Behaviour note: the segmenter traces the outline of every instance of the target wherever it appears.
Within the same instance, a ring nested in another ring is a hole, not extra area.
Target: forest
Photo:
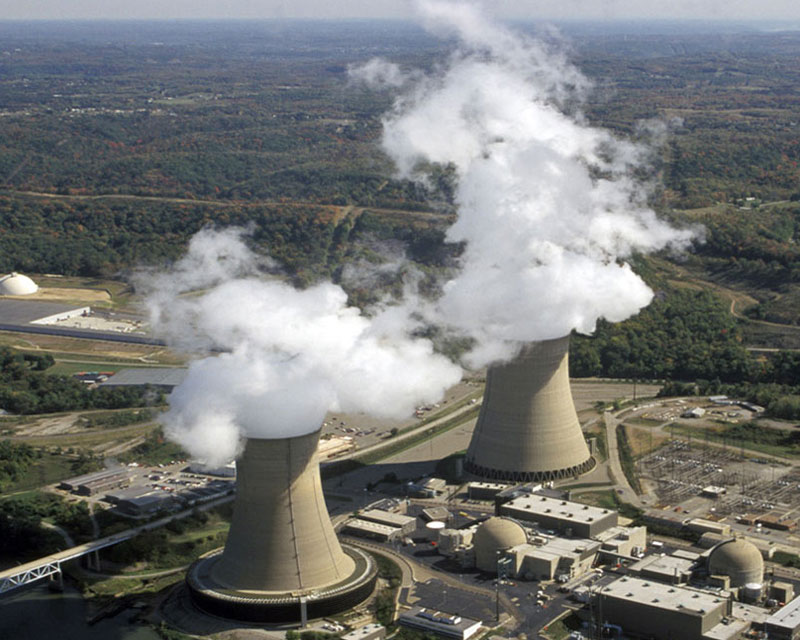
[[[37,364],[42,361],[36,356],[23,355],[7,347],[0,347],[0,408],[14,414],[34,414],[86,409],[113,409],[144,406],[154,402],[154,393],[146,387],[119,387],[90,389],[84,384],[69,376],[48,374]]]
[[[301,287],[325,277],[345,285],[353,303],[365,307],[382,291],[343,281],[347,264],[376,264],[387,259],[380,243],[391,243],[424,274],[423,287],[434,291],[456,261],[461,247],[444,243],[444,229],[454,213],[452,169],[434,166],[425,185],[398,179],[378,146],[382,116],[392,104],[392,94],[356,86],[348,80],[347,67],[380,54],[408,67],[428,67],[450,47],[410,25],[349,23],[155,24],[137,26],[118,24],[101,33],[86,25],[34,25],[22,31],[0,23],[6,53],[0,66],[0,270],[125,278],[133,268],[170,262],[182,252],[190,235],[205,227],[243,226],[259,250],[275,258],[286,276]],[[596,85],[580,108],[588,121],[650,145],[654,154],[647,178],[656,181],[650,205],[676,223],[702,224],[706,239],[682,265],[694,276],[745,291],[757,302],[739,311],[753,320],[800,324],[800,267],[796,245],[800,223],[797,116],[800,100],[800,34],[738,33],[736,37],[702,33],[600,35],[589,32],[566,33],[569,57]],[[777,385],[773,402],[793,395],[794,355],[759,358],[746,350],[742,324],[713,293],[679,289],[650,271],[655,267],[645,259],[636,259],[636,266],[658,293],[653,304],[638,316],[616,326],[601,322],[594,338],[574,337],[572,374],[706,382],[713,384]],[[0,406],[18,413],[74,408],[139,406],[141,393],[91,391],[1,353],[3,367]],[[379,286],[394,291],[403,284],[388,276]]]

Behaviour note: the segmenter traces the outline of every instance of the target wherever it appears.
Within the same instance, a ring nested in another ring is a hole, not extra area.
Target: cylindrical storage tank
[[[445,523],[441,521],[433,521],[426,523],[426,528],[427,538],[432,541],[438,541],[440,532],[447,527]]]
[[[730,576],[730,587],[743,587],[749,583],[762,583],[764,570],[763,559],[759,550],[752,543],[740,538],[736,538],[721,543],[711,550],[708,561],[708,571],[710,575],[721,575]]]
[[[569,336],[561,338],[528,344],[513,361],[489,367],[482,408],[466,455],[465,468],[471,473],[489,479],[514,482],[545,481],[578,475],[591,469],[595,464],[583,435],[572,398],[568,372]]]
[[[745,602],[756,602],[761,598],[762,592],[762,584],[754,582],[745,584],[740,591],[742,598]]]
[[[498,557],[500,553],[513,547],[527,542],[527,536],[522,526],[510,519],[501,517],[492,517],[481,524],[477,529],[473,539],[476,563],[476,567],[482,571],[496,574]]]
[[[220,585],[239,590],[292,592],[310,590],[340,581],[352,573],[354,568],[353,560],[343,552],[331,524],[323,495],[316,453],[319,435],[318,431],[302,436],[279,439],[249,439],[237,464],[237,489],[232,522],[223,554],[212,570],[212,576]]]

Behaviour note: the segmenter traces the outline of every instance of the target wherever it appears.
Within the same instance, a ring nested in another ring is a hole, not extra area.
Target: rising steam
[[[486,19],[475,4],[441,0],[416,2],[425,25],[434,31],[457,37],[459,44],[448,63],[429,76],[404,72],[387,61],[374,61],[352,72],[353,77],[369,83],[404,87],[391,112],[385,116],[382,143],[404,177],[415,177],[419,163],[449,164],[456,168],[458,219],[447,232],[448,241],[466,243],[459,274],[446,284],[434,320],[477,339],[468,362],[477,367],[512,355],[521,342],[561,337],[574,329],[591,334],[599,317],[620,322],[650,303],[652,292],[624,261],[635,253],[687,246],[694,232],[676,229],[659,220],[646,204],[645,190],[631,178],[632,168],[647,160],[647,151],[588,124],[575,112],[590,84],[562,55]]]
[[[401,418],[411,414],[417,404],[438,401],[446,388],[460,380],[461,370],[446,359],[434,353],[430,341],[408,337],[414,325],[399,307],[389,307],[368,318],[347,303],[347,296],[341,288],[328,282],[300,291],[278,280],[267,280],[257,274],[259,262],[234,231],[202,231],[191,240],[187,255],[168,273],[150,280],[148,301],[154,326],[174,344],[193,349],[216,349],[218,353],[191,362],[186,380],[173,391],[164,421],[167,436],[184,446],[193,456],[215,466],[237,455],[242,437],[275,438],[306,434],[319,428],[327,411],[363,412],[379,417]]]

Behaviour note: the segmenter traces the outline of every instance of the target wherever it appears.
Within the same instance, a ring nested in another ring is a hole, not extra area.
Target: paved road
[[[606,428],[606,432],[608,455],[608,463],[611,474],[616,482],[615,488],[625,502],[641,507],[645,506],[640,498],[630,485],[622,469],[619,454],[619,448],[617,438],[617,427],[621,422],[617,416],[618,416],[607,410],[603,415]]]
[[[363,455],[414,437],[428,429],[436,427],[447,421],[472,411],[481,404],[482,400],[476,400],[476,403],[469,403],[459,408],[454,411],[445,413],[440,417],[430,422],[425,423],[406,432],[379,442],[361,449],[333,458],[331,462],[335,463],[340,461],[359,457]]]

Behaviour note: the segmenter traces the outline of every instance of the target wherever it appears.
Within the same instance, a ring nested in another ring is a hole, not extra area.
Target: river
[[[43,640],[47,639],[70,640],[159,640],[159,635],[149,627],[128,621],[136,613],[128,608],[114,617],[104,619],[91,626],[86,623],[87,605],[76,588],[65,584],[64,593],[50,592],[46,579],[37,584],[0,596],[0,637],[4,640]]]

